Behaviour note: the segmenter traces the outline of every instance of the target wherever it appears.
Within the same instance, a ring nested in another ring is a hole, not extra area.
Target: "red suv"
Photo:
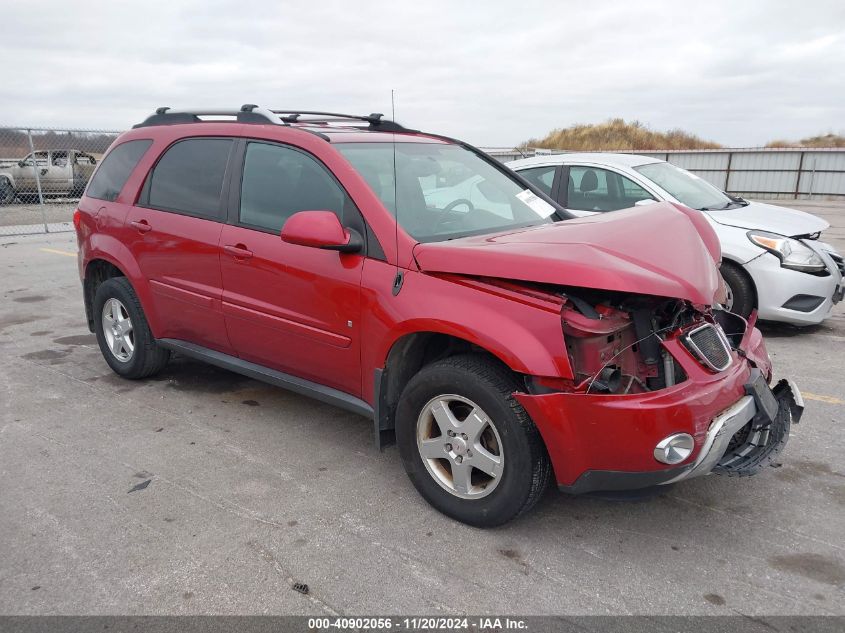
[[[163,369],[172,352],[189,356],[337,405],[372,419],[378,448],[395,441],[411,482],[434,507],[452,517],[477,526],[498,525],[533,507],[551,478],[569,493],[647,488],[713,472],[741,475],[757,473],[782,447],[804,407],[798,390],[786,379],[771,389],[771,364],[758,329],[719,307],[718,242],[702,216],[667,203],[575,220],[530,182],[464,142],[405,128],[377,114],[359,117],[329,113],[272,111],[249,105],[237,110],[175,111],[164,107],[115,141],[97,169],[75,215],[87,318],[107,362],[118,375],[137,380]]]

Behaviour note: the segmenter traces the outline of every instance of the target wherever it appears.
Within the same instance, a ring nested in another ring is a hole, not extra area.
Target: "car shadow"
[[[818,333],[827,330],[825,323],[801,327],[790,324],[770,321],[759,321],[757,326],[766,338],[790,338],[798,336]]]

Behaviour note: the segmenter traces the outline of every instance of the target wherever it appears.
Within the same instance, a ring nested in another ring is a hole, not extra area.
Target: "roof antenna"
[[[403,284],[403,275],[399,261],[398,235],[399,215],[399,210],[398,189],[397,182],[398,176],[396,168],[396,151],[395,130],[392,134],[393,163],[394,206],[395,216],[394,220],[395,236],[396,275],[393,282],[392,291],[393,296],[398,295]],[[394,90],[391,88],[391,118],[395,122],[395,105]]]

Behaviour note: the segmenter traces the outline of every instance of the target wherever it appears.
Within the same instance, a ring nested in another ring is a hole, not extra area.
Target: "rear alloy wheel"
[[[439,511],[462,522],[481,527],[500,525],[529,510],[539,500],[549,481],[551,469],[546,450],[538,431],[524,409],[513,397],[513,392],[521,390],[516,377],[505,367],[493,359],[480,354],[468,354],[446,358],[423,367],[406,385],[400,397],[396,415],[396,438],[403,464],[411,481],[424,498]]]
[[[102,316],[102,327],[109,350],[118,361],[125,363],[131,360],[135,347],[133,328],[131,318],[125,306],[117,298],[110,298],[104,304]]]
[[[117,277],[106,280],[97,288],[94,299],[95,331],[103,357],[115,373],[125,378],[136,379],[145,378],[161,370],[169,360],[170,352],[158,346],[152,334],[135,291],[125,277]]]
[[[748,318],[755,306],[755,290],[752,282],[746,273],[738,266],[725,260],[721,265],[720,271],[726,287],[725,309],[744,318]]]

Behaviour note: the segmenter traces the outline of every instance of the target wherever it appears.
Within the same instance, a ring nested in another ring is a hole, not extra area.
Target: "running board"
[[[342,391],[278,371],[229,355],[181,340],[171,339],[157,339],[157,344],[164,348],[255,379],[301,394],[358,414],[368,418],[374,418],[373,408],[366,402]]]

